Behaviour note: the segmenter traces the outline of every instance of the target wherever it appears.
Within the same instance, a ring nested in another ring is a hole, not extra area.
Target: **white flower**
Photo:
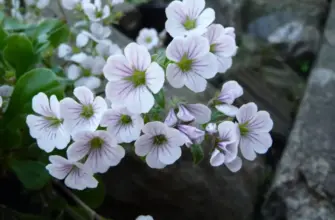
[[[167,20],[165,24],[165,27],[168,33],[173,37],[195,34],[202,35],[207,31],[207,27],[215,20],[215,13],[213,9],[209,8],[204,10],[205,6],[205,0],[183,0],[182,2],[178,1],[172,1],[166,9]]]
[[[234,38],[226,33],[225,28],[220,24],[212,24],[208,29],[208,31],[203,35],[209,40],[210,48],[210,52],[214,54],[216,56],[218,64],[218,72],[223,73],[227,71],[232,65],[232,55],[233,57],[236,53],[237,49],[236,43]]]
[[[29,128],[30,134],[33,138],[37,139],[37,144],[40,148],[49,153],[49,152],[53,151],[55,147],[58,149],[65,149],[70,141],[70,135],[67,129],[63,125],[63,120],[60,114],[60,105],[55,95],[50,96],[50,102],[48,98],[45,93],[39,93],[33,97],[32,103],[32,107],[35,113],[39,114],[38,116],[31,114],[27,116],[26,122]]]
[[[83,64],[86,60],[88,56],[86,53],[82,52],[79,53],[75,54],[73,54],[69,59],[69,60],[74,62],[76,63]]]
[[[228,116],[232,117],[236,117],[235,116],[238,110],[238,108],[232,105],[235,100],[236,99],[243,95],[243,89],[237,82],[232,80],[227,82],[223,84],[222,89],[218,97],[217,98],[217,105],[215,106],[217,110],[223,113]]]
[[[151,62],[151,57],[147,49],[143,46],[131,42],[124,50],[125,55],[116,55],[109,57],[103,71],[105,76],[109,81],[106,87],[106,97],[111,100],[113,104],[121,104],[128,108],[128,110],[134,113],[146,113],[154,106],[154,98],[152,93],[157,94],[163,86],[164,82],[164,70],[155,62]]]
[[[94,5],[93,3],[87,2],[83,3],[83,8],[84,12],[92,22],[100,21],[110,16],[110,9],[108,5],[105,5],[103,8],[101,0],[94,0]]]
[[[82,70],[78,65],[72,64],[68,67],[67,72],[67,77],[72,80],[75,80],[75,84],[74,82],[75,87],[76,87],[84,86],[92,90],[99,88],[101,84],[101,80],[96,76],[91,74],[94,73],[89,70]]]
[[[74,161],[78,161],[82,159],[87,156],[85,163],[93,172],[105,173],[112,166],[116,166],[121,160],[125,155],[125,150],[121,146],[117,144],[116,140],[106,131],[82,131],[75,133],[72,137],[75,142],[71,144],[67,150],[67,156],[69,160]]]
[[[110,0],[111,5],[113,6],[119,4],[124,3],[124,0]]]
[[[72,50],[71,46],[70,46],[67,44],[63,43],[59,45],[58,50],[58,57],[61,58],[69,58],[70,56],[71,54],[72,56]]]
[[[61,4],[64,9],[71,10],[75,9],[78,5],[80,5],[81,0],[61,0]]]
[[[45,167],[49,171],[50,175],[57,179],[61,180],[65,179],[65,185],[70,188],[78,190],[83,190],[87,188],[96,188],[99,182],[94,178],[92,173],[90,169],[84,165],[78,162],[73,162],[66,159],[58,155],[54,155],[49,157],[49,161],[52,162]]]
[[[12,95],[14,88],[14,87],[7,85],[4,85],[0,86],[0,96],[2,100],[2,107],[1,107],[3,112],[5,112],[7,109],[11,95]]]
[[[181,120],[185,122],[195,121],[196,123],[200,124],[204,124],[210,121],[211,115],[211,110],[206,106],[202,104],[180,104],[179,106],[179,110],[177,114],[177,117]]]
[[[143,28],[139,33],[139,35],[136,40],[138,44],[145,46],[148,50],[150,50],[157,46],[159,42],[158,34],[156,30],[157,29],[151,28]]]
[[[256,153],[262,154],[266,153],[269,148],[271,147],[272,143],[272,139],[269,132],[273,127],[273,122],[268,112],[264,111],[258,111],[257,106],[253,103],[247,103],[249,104],[242,105],[236,114],[236,118],[238,122],[239,129],[238,129],[240,137],[240,147],[242,155],[248,160],[254,160],[256,157]]]
[[[3,102],[3,100],[1,96],[0,97],[0,108],[2,108]]]
[[[185,142],[183,137],[181,133],[177,130],[169,127],[161,122],[149,122],[143,127],[142,131],[144,134],[137,139],[135,143],[135,153],[139,156],[146,156],[146,161],[149,167],[158,169],[162,169],[167,165],[172,164],[181,157],[181,147]]]
[[[108,57],[112,55],[118,55],[122,54],[122,50],[121,49],[117,44],[113,44],[112,41],[108,40],[102,40],[100,41],[99,41],[95,48],[98,54],[103,57]]]
[[[102,127],[107,127],[107,131],[114,137],[115,137],[118,143],[129,143],[138,139],[140,135],[142,129],[144,125],[143,117],[139,114],[133,114],[129,112],[126,108],[117,108],[115,109],[111,109],[106,111],[100,123]]]
[[[225,29],[224,27],[224,32],[225,34],[230,36],[235,39],[236,39],[235,28],[231,27],[226,27]]]
[[[238,171],[241,167],[242,163],[237,163],[242,160],[238,159],[236,160],[238,152],[238,131],[237,133],[238,128],[236,124],[232,122],[228,121],[223,121],[225,122],[220,123],[218,127],[218,142],[212,154],[210,161],[211,165],[216,167],[221,165],[224,164],[232,171],[234,172]]]
[[[187,147],[189,147],[193,144],[200,144],[203,142],[205,134],[205,132],[193,126],[180,124],[180,125],[177,126],[177,129],[181,132],[184,137],[184,142]]]
[[[50,1],[51,0],[38,0],[36,4],[36,7],[40,9],[44,9],[45,8],[49,5]]]
[[[166,75],[167,79],[171,86],[175,88],[180,88],[184,86],[184,85],[194,92],[202,92],[206,89],[207,83],[206,79],[212,78],[216,75],[217,71],[217,62],[216,58],[213,54],[209,52],[209,43],[207,39],[201,36],[193,35],[185,38],[181,37],[176,37],[168,46],[166,50],[166,55],[168,59],[175,63],[171,63],[167,66]]]
[[[152,216],[148,215],[142,215],[138,216],[135,220],[154,220]]]
[[[60,103],[61,116],[62,115],[64,119],[64,124],[72,133],[81,131],[85,130],[92,131],[96,130],[104,113],[107,108],[107,104],[103,98],[98,96],[94,98],[93,94],[88,88],[84,87],[78,87],[74,89],[74,96],[78,99],[80,103],[71,98],[64,98]]]
[[[216,134],[217,132],[217,125],[214,123],[209,123],[208,125],[207,123],[205,130],[210,134]]]
[[[174,127],[177,123],[178,122],[178,118],[177,117],[174,109],[172,107],[169,111],[167,116],[164,122],[166,124],[170,127]]]
[[[77,36],[76,43],[78,47],[82,47],[86,46],[89,41],[89,39],[91,39],[96,42],[99,42],[106,39],[107,38],[111,35],[111,30],[109,27],[105,26],[103,26],[99,23],[92,23],[90,27],[90,32],[88,32],[84,30]]]

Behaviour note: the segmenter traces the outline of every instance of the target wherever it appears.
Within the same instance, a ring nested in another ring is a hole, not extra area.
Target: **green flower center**
[[[191,30],[195,28],[196,26],[196,22],[195,20],[191,20],[188,16],[187,18],[183,25],[184,25],[185,29],[187,30]]]
[[[243,123],[245,124],[239,124],[239,127],[241,136],[244,136],[248,134],[249,130],[247,127],[247,123]]]
[[[130,124],[132,121],[131,117],[127,115],[121,115],[120,122],[125,125],[128,124]]]
[[[152,42],[152,38],[151,37],[147,37],[146,39],[145,37],[145,42],[147,43],[151,43]]]
[[[167,138],[163,135],[158,135],[154,137],[153,142],[154,145],[161,145],[167,142]]]
[[[81,72],[83,72],[83,76],[86,77],[87,77],[91,76],[91,72],[89,70],[85,69]]]
[[[103,16],[103,12],[101,11],[96,11],[96,16],[97,18],[101,18]]]
[[[84,118],[88,119],[92,117],[94,114],[94,110],[92,105],[83,105],[82,107],[82,111],[80,115]]]
[[[91,148],[96,149],[97,149],[101,148],[104,143],[104,140],[99,137],[95,137],[90,141],[91,147]]]
[[[187,72],[191,70],[192,65],[193,61],[187,57],[186,53],[182,58],[177,64],[179,67],[183,72]]]
[[[46,120],[50,121],[50,126],[55,127],[59,126],[62,122],[63,124],[63,120],[61,119],[59,119],[55,117],[45,117]]]
[[[210,52],[213,53],[214,53],[216,48],[216,44],[211,44],[210,47]]]
[[[134,71],[132,76],[125,78],[130,81],[135,85],[133,86],[137,87],[143,85],[145,85],[146,81],[146,76],[145,71],[142,71],[136,70]]]

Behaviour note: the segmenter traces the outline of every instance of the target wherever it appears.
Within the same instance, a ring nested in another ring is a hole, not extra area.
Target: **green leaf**
[[[49,181],[50,180],[50,176],[46,169],[44,164],[40,162],[36,161],[24,161],[12,160],[10,164],[11,168],[14,172],[18,178],[23,184],[25,188],[33,190],[37,190],[43,188]]]
[[[164,109],[165,107],[165,95],[163,89],[161,89],[158,93],[154,95],[156,101],[159,106]]]
[[[7,36],[8,36],[7,32],[0,26],[0,49],[2,50],[4,48]]]
[[[55,73],[48,69],[38,68],[30,71],[23,75],[17,82],[16,86],[14,90],[7,110],[4,117],[7,123],[11,121],[16,121],[15,118],[25,115],[32,112],[31,104],[33,96],[37,95],[39,92],[43,92],[49,95],[55,94],[58,98],[62,98],[64,94],[64,87],[59,81]],[[23,117],[23,121],[21,120],[19,121],[25,125],[25,121]],[[16,127],[21,125],[15,125]]]
[[[194,164],[198,164],[202,161],[204,157],[204,153],[201,145],[197,144],[193,144],[192,146],[191,144],[191,151],[193,158],[193,160]]]
[[[165,53],[165,49],[159,49],[156,54],[152,55],[152,61],[157,62],[160,66],[164,67],[165,65],[165,63],[167,59]]]
[[[98,187],[93,189],[88,189],[81,191],[73,191],[84,203],[93,209],[99,208],[98,207],[103,203],[105,196],[105,186],[102,181],[97,178],[99,181]]]
[[[45,220],[45,217],[33,215],[31,214],[21,213],[11,209],[4,206],[0,205],[0,214],[1,220]]]
[[[33,48],[33,47],[31,42],[26,35],[22,34],[13,34],[8,37],[6,42],[7,44],[4,49],[3,54],[4,54],[4,58],[12,65],[12,67],[16,69],[16,77],[19,78],[27,71],[37,62],[38,58],[35,54]]]
[[[20,22],[16,19],[11,17],[5,17],[3,23],[3,28],[8,31],[21,31],[25,30],[30,29],[36,25],[29,24],[25,24]]]

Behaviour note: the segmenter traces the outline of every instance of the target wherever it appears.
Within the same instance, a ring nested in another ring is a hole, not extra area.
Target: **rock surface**
[[[334,132],[335,128],[335,59],[333,55],[334,47],[334,36],[329,34],[335,32],[335,2],[332,2],[329,16],[325,31],[325,37],[315,66],[311,73],[305,95],[303,100],[292,132],[290,136],[289,141],[278,168],[275,179],[262,210],[263,215],[265,220],[328,220],[335,219],[335,208],[334,204],[335,192],[334,188],[335,182],[335,150],[334,146],[335,140]]]

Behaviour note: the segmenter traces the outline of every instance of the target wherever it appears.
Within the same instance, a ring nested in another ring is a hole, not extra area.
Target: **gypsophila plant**
[[[51,19],[43,15],[52,2],[47,0],[25,0],[25,7],[17,0],[11,0],[8,4],[0,1],[1,7],[7,10],[0,14],[0,68],[1,72],[0,101],[1,144],[0,158],[4,171],[11,169],[17,176],[24,186],[30,189],[41,189],[49,183],[50,177],[63,181],[68,188],[79,190],[98,188],[102,183],[98,175],[108,172],[109,168],[117,166],[126,155],[136,156],[152,169],[162,169],[173,165],[180,159],[182,154],[192,153],[194,162],[210,163],[214,168],[223,165],[233,172],[239,171],[242,166],[242,158],[253,161],[257,155],[266,153],[273,143],[270,134],[273,124],[269,114],[264,111],[259,111],[255,103],[248,103],[240,107],[234,106],[234,100],[243,95],[243,88],[235,81],[229,81],[223,84],[222,90],[206,103],[189,103],[181,96],[169,96],[165,85],[169,84],[172,88],[184,88],[196,93],[204,92],[208,86],[208,80],[220,73],[224,73],[232,66],[233,58],[237,51],[234,28],[213,23],[215,16],[214,10],[205,6],[205,0],[194,0],[172,1],[166,9],[165,31],[158,33],[154,28],[146,28],[141,30],[136,40],[122,49],[113,40],[113,33],[111,25],[117,23],[122,13],[115,11],[113,6],[124,2],[119,0],[58,0],[59,19]],[[174,38],[164,50],[163,41],[167,34]],[[152,216],[139,216],[138,219],[152,219]],[[208,148],[210,155],[204,155],[203,148]]]

